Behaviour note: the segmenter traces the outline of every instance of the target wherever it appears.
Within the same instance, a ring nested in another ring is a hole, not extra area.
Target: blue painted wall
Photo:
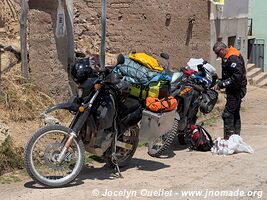
[[[264,63],[265,73],[267,70],[267,1],[265,0],[250,0],[249,3],[249,18],[252,18],[253,20],[253,36],[257,37],[255,38],[258,39],[264,39],[265,41],[265,48]]]

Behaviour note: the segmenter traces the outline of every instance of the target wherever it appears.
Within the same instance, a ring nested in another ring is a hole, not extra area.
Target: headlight
[[[101,84],[97,83],[94,85],[94,87],[95,91],[99,91],[101,88],[102,87]]]

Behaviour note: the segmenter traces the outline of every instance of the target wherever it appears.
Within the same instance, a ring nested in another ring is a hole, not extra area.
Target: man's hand
[[[215,86],[216,90],[218,90],[225,88],[224,87],[223,81],[222,80],[218,80],[217,83],[216,88]]]

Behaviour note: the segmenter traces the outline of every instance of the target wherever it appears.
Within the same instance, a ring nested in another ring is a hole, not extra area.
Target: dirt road
[[[215,156],[210,153],[190,152],[178,146],[175,148],[173,157],[166,159],[157,159],[149,157],[146,152],[146,148],[142,148],[138,150],[130,166],[123,170],[124,179],[114,178],[114,171],[103,164],[96,163],[93,168],[92,164],[84,169],[77,183],[73,186],[60,189],[49,189],[43,188],[29,180],[23,182],[0,186],[0,200],[29,200],[33,199],[44,200],[49,199],[66,200],[111,199],[183,199],[187,200],[202,199],[228,199],[232,200],[241,199],[267,199],[267,101],[267,90],[251,87],[243,104],[242,115],[243,126],[242,129],[242,136],[245,142],[251,145],[256,152],[253,154],[238,154],[230,156]],[[222,122],[220,119],[215,126],[208,128],[214,137],[222,135]],[[242,197],[239,195],[246,195]]]

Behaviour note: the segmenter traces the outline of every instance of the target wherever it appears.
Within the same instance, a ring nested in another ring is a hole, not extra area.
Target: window
[[[236,41],[236,36],[230,36],[232,37],[228,37],[228,46],[230,47],[231,46],[235,47]]]
[[[222,42],[222,37],[218,38],[217,37],[217,42]]]

